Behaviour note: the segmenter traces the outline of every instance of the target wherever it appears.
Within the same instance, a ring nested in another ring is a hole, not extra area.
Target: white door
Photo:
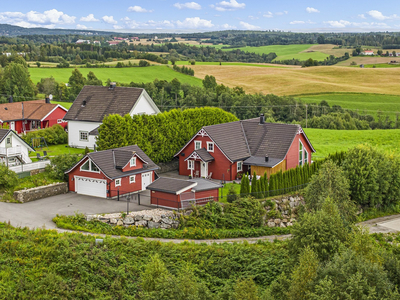
[[[149,173],[142,173],[142,190],[145,190],[148,185],[152,183],[152,172],[147,172]]]
[[[205,178],[209,175],[207,173],[208,167],[208,163],[200,162],[201,166],[201,174],[200,176],[204,178]]]
[[[10,123],[10,128],[11,130],[15,130],[15,122],[13,121],[11,122]]]
[[[75,191],[79,194],[87,195],[92,196],[104,198],[107,198],[107,184],[106,180],[96,179],[84,177],[80,177],[76,176],[74,177],[75,183]]]

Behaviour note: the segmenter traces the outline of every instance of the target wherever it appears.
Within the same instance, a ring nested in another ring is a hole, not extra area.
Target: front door
[[[202,162],[200,162],[201,166],[201,174],[200,176],[204,178],[206,178],[208,176],[207,171],[208,167],[208,163]]]
[[[142,176],[142,190],[146,190],[146,187],[150,184],[152,183],[152,172],[147,172],[149,173],[142,173],[141,178]]]

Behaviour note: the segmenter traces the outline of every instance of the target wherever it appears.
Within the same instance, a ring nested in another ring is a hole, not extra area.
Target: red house
[[[160,168],[136,145],[89,153],[82,158],[76,165],[66,172],[69,176],[69,190],[81,194],[105,198],[117,197],[118,193],[121,195],[146,190],[146,187],[154,181],[155,177],[155,170]]]
[[[7,123],[10,129],[14,130],[18,133],[25,133],[34,130],[50,127],[56,124],[63,125],[64,129],[67,124],[63,119],[68,110],[57,104],[51,104],[49,100],[32,100],[34,101],[12,102],[0,104],[0,125]]]
[[[177,209],[186,208],[190,207],[194,204],[201,205],[205,204],[210,201],[218,201],[219,197],[219,188],[223,187],[223,186],[209,180],[201,178],[194,178],[190,180],[185,180],[170,178],[159,178],[146,188],[151,191],[151,204],[154,205]]]
[[[179,158],[179,174],[194,177],[203,177],[224,180],[234,180],[243,173],[262,175],[267,172],[268,176],[281,170],[284,171],[306,163],[311,164],[312,155],[315,151],[303,130],[299,125],[272,123],[265,123],[264,114],[258,118],[214,125],[204,127],[174,156]]]

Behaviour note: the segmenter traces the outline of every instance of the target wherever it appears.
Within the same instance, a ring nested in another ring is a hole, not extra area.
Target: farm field
[[[221,62],[222,67],[223,66],[244,66],[259,67],[280,68],[301,68],[301,66],[287,65],[274,64],[258,63],[251,63],[231,62]],[[198,62],[196,61],[195,65],[211,65],[213,66],[220,65],[220,62]],[[178,65],[183,65],[191,67],[190,63],[187,61],[176,61],[175,64]]]
[[[378,110],[382,111],[383,115],[390,115],[394,119],[396,115],[396,112],[400,112],[400,96],[396,95],[370,94],[332,93],[334,94],[306,95],[297,97],[306,103],[319,103],[323,100],[327,101],[330,106],[335,105],[339,105],[344,108],[356,111],[357,109],[360,114],[370,114],[376,117]]]
[[[166,66],[153,66],[151,67],[142,67],[120,68],[79,68],[79,71],[85,76],[91,71],[100,79],[104,82],[108,79],[115,81],[124,83],[137,82],[151,82],[157,79],[170,81],[176,77],[181,83],[187,83],[198,86],[202,85],[202,81],[200,79],[174,71],[170,68]],[[33,68],[28,70],[34,83],[39,82],[41,78],[47,78],[53,76],[57,82],[67,82],[74,68],[67,68],[63,69],[55,68],[56,69],[48,68]]]
[[[368,144],[375,146],[384,151],[400,155],[400,139],[397,138],[400,134],[400,129],[386,130],[336,130],[314,129],[307,129],[303,128],[305,132],[315,148],[316,152],[312,157],[316,159],[326,157],[328,154],[343,151],[361,144]]]
[[[397,59],[392,57],[388,57],[372,56],[371,57],[365,56],[355,56],[357,57],[352,57],[349,59],[338,63],[337,66],[352,66],[351,63],[354,62],[359,66],[361,64],[367,65],[372,64],[386,64],[394,60],[399,60]]]
[[[249,66],[230,66],[196,65],[191,67],[195,72],[195,76],[202,79],[206,75],[212,75],[216,77],[218,83],[232,87],[239,86],[243,87],[247,93],[258,93],[282,95],[316,94],[321,93],[341,92],[346,93],[368,93],[400,95],[400,68],[370,68],[364,69],[333,66],[324,66],[305,68],[256,68]],[[390,78],[390,80],[378,80],[378,78]]]
[[[400,64],[392,64],[384,63],[381,63],[377,64],[364,64],[364,68],[396,68],[400,67]],[[361,67],[359,66],[350,66],[353,67]]]
[[[129,64],[129,62],[138,64],[139,64],[140,60],[141,59],[129,59],[125,60],[119,60],[110,62],[98,63],[102,65],[104,65],[102,64],[113,66],[117,65],[118,62],[121,62],[125,64]],[[45,67],[47,68],[51,67],[52,68],[56,68],[58,64],[59,63],[49,62],[40,62],[41,66],[41,67]],[[30,68],[37,68],[36,62],[31,61],[26,63],[30,65]],[[77,67],[78,68],[79,68],[84,65],[78,65],[70,63],[70,67],[73,68]],[[160,65],[159,63],[147,60],[144,60],[150,63],[152,65]]]

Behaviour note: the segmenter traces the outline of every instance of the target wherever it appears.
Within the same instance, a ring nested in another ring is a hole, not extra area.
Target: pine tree
[[[257,181],[257,191],[256,198],[260,199],[263,198],[262,185],[263,178],[262,177],[258,180]]]
[[[257,189],[257,176],[255,172],[254,172],[251,184],[251,195],[254,197],[256,197]]]

